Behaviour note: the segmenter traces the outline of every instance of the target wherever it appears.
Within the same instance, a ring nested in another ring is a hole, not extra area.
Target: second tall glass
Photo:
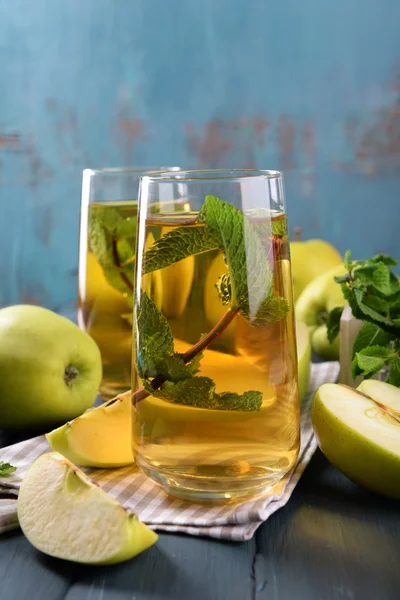
[[[159,171],[175,171],[178,167],[141,167],[143,168],[87,169],[83,172],[80,235],[79,261],[78,324],[96,340],[101,352],[103,367],[103,376],[100,392],[105,401],[129,389],[131,384],[132,313],[134,266],[136,239],[137,199],[140,175]],[[147,279],[147,289],[154,295],[161,294],[160,278],[155,274]]]

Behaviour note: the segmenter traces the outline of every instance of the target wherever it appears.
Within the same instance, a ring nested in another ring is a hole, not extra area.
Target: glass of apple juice
[[[78,325],[94,338],[101,351],[103,367],[103,376],[100,392],[104,400],[108,400],[117,394],[129,390],[131,383],[132,314],[134,263],[136,242],[137,198],[140,176],[146,173],[161,171],[177,170],[177,167],[150,167],[146,168],[110,168],[94,170],[86,169],[83,173],[80,229],[78,292]],[[147,277],[147,285],[152,288],[152,295],[156,297],[160,293],[159,274]]]
[[[299,449],[299,409],[296,347],[287,223],[284,202],[282,175],[275,171],[249,170],[208,170],[144,175],[140,182],[135,274],[132,384],[133,424],[133,445],[138,466],[168,493],[185,500],[205,502],[243,501],[262,494],[281,479],[294,465]],[[161,277],[162,303],[156,285],[149,286],[148,277]]]

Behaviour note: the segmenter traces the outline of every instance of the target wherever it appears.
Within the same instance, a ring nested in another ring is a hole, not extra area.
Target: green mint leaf
[[[400,357],[396,356],[392,361],[390,365],[389,374],[387,382],[398,387],[400,387]]]
[[[171,330],[167,321],[163,314],[159,311],[155,303],[149,298],[145,292],[141,292],[137,318],[137,335],[136,346],[138,350],[137,361],[137,366],[140,377],[144,379],[151,377],[155,377],[158,373],[159,363],[174,352],[174,342]]]
[[[332,344],[338,335],[340,331],[340,321],[344,308],[345,307],[336,307],[331,310],[328,316],[327,323],[327,327],[328,341]]]
[[[205,377],[194,377],[175,383],[167,381],[161,386],[160,390],[154,391],[154,396],[177,403],[189,406],[195,406],[203,408],[214,408],[214,396],[215,384],[212,379]]]
[[[389,313],[390,307],[390,303],[382,297],[376,295],[370,294],[367,289],[367,293],[363,295],[363,300],[364,304],[377,311],[386,315]]]
[[[387,255],[379,254],[369,259],[370,264],[371,263],[382,263],[389,266],[396,266],[398,263],[398,261]]]
[[[382,330],[379,325],[373,323],[365,322],[362,326],[355,340],[353,347],[353,357],[357,353],[368,347],[373,346],[386,346],[390,341],[392,336],[388,333]]]
[[[2,476],[10,474],[16,471],[17,469],[17,467],[13,466],[9,463],[1,461],[0,462],[0,476]]]
[[[175,383],[165,382],[161,387],[161,389],[154,392],[154,396],[176,403],[201,408],[217,410],[234,410],[251,411],[260,409],[262,402],[262,396],[261,392],[253,391],[248,391],[241,395],[235,393],[227,392],[220,394],[215,393],[215,384],[209,377],[195,377]]]
[[[251,390],[240,395],[232,392],[225,392],[214,396],[215,401],[219,403],[215,408],[221,410],[230,410],[253,411],[260,411],[262,404],[262,392]]]
[[[383,263],[378,263],[377,267],[373,274],[371,284],[380,292],[385,295],[392,295],[391,273],[387,265]]]
[[[286,238],[288,235],[287,222],[286,218],[281,218],[283,219],[275,218],[277,219],[272,219],[271,223],[272,229],[272,234],[275,236]]]
[[[272,297],[273,287],[272,272],[265,252],[256,230],[240,210],[216,197],[208,195],[199,216],[199,220],[204,222],[217,240],[219,249],[223,252],[229,269],[231,282],[232,294],[231,300],[232,306],[240,306],[246,316],[250,321],[257,318],[257,313],[267,300]]]
[[[347,273],[346,275],[340,276],[335,276],[334,279],[335,282],[340,284],[345,283],[347,283],[349,275],[348,277]]]
[[[218,244],[215,238],[206,227],[195,227],[184,227],[175,229],[167,233],[157,240],[145,254],[143,264],[144,273],[149,273],[164,268],[189,256],[206,252],[218,248]]]
[[[376,309],[372,307],[364,301],[365,295],[362,290],[355,289],[354,292],[356,303],[358,310],[356,315],[353,310],[353,315],[364,320],[365,320],[365,317],[368,317],[372,320],[389,326],[392,325],[391,319],[379,313]],[[371,301],[369,298],[369,304]]]
[[[175,353],[171,356],[166,357],[158,363],[158,375],[162,375],[167,380],[173,382],[178,382],[192,377],[200,370],[200,362],[203,356],[202,353],[198,354],[189,364],[185,364],[181,354]]]
[[[280,320],[284,318],[290,309],[289,304],[285,298],[276,296],[272,296],[271,298],[268,298],[262,303],[257,312],[255,320],[254,319],[255,324],[263,322],[273,323]]]
[[[351,259],[351,250],[349,249],[347,249],[344,256],[344,266],[346,270],[350,271],[352,262]]]
[[[368,378],[380,370],[395,357],[395,353],[391,350],[381,346],[373,346],[366,348],[355,354],[356,361],[364,377]]]

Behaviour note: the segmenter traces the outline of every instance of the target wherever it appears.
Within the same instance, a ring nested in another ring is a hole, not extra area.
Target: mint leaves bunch
[[[352,373],[353,379],[360,375],[366,378],[370,378],[377,372],[386,367],[388,371],[387,382],[400,387],[400,285],[398,277],[394,274],[390,268],[398,264],[396,260],[386,255],[377,255],[367,260],[353,261],[349,250],[345,254],[344,265],[349,273],[340,277],[335,277],[335,281],[341,285],[342,292],[350,307],[354,317],[364,322],[354,343],[352,365]],[[329,315],[327,324],[329,341],[332,343],[338,334],[340,326],[340,319],[343,309],[336,307]]]
[[[203,352],[229,325],[239,313],[254,326],[264,323],[272,323],[285,317],[290,308],[285,298],[274,295],[273,282],[273,273],[258,230],[240,210],[218,198],[208,195],[197,219],[198,227],[180,227],[169,232],[156,241],[143,257],[143,275],[161,269],[188,257],[217,249],[223,253],[228,271],[215,283],[222,304],[228,307],[220,321],[190,349],[184,354],[179,354],[174,351],[173,337],[166,319],[145,292],[141,292],[136,311],[136,326],[137,370],[145,386],[133,395],[134,402],[139,402],[150,394],[174,402],[204,408],[235,410],[259,410],[262,403],[262,392],[251,390],[240,395],[233,392],[217,393],[214,382],[209,378],[197,375]],[[280,223],[279,236],[287,236]],[[271,239],[274,233],[269,219],[269,231]]]

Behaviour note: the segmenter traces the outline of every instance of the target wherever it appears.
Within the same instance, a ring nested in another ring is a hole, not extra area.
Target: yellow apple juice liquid
[[[144,398],[141,391],[143,380],[134,367],[132,387],[134,411],[134,448],[137,462],[143,470],[175,496],[193,500],[237,499],[263,492],[279,480],[293,465],[299,452],[299,412],[296,349],[288,240],[287,235],[271,234],[265,251],[272,271],[274,295],[285,299],[290,307],[283,319],[271,323],[252,324],[238,312],[227,327],[203,350],[197,375],[214,381],[216,394],[232,393],[241,395],[256,389],[262,399],[258,410],[223,410],[196,406],[196,400],[178,398],[176,402],[151,395]],[[151,298],[161,310],[172,332],[175,352],[184,356],[218,323],[227,309],[219,297],[216,284],[227,269],[223,254],[216,249],[190,256],[159,270],[162,284],[161,299],[153,294]],[[146,248],[176,228],[203,228],[194,215],[162,215],[146,222]],[[266,227],[268,231],[286,231],[286,215],[273,213],[266,219],[255,221],[256,226]],[[141,341],[136,348],[133,344],[133,362],[140,360]]]

